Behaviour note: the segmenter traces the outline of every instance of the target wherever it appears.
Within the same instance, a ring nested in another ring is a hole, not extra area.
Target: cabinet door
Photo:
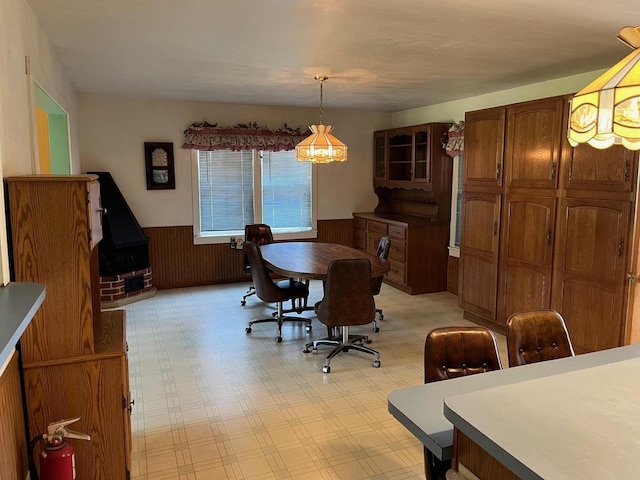
[[[480,111],[468,112],[465,117],[465,145],[463,175],[463,185],[468,186],[489,186],[498,187],[502,186],[503,157],[505,124],[505,108],[495,108]]]
[[[388,131],[388,180],[395,181],[411,181],[412,175],[413,132],[411,127],[395,129]]]
[[[563,201],[558,235],[557,256],[555,262],[552,307],[563,315],[574,347],[579,353],[611,348],[622,345],[624,335],[623,308],[625,297],[625,279],[628,250],[630,201],[605,201],[567,198]]]
[[[552,98],[508,107],[507,130],[505,149],[506,184],[510,187],[551,188],[556,188],[558,174],[557,170],[562,138],[562,115],[564,102],[562,98]]]
[[[637,170],[637,153],[620,146],[616,145],[604,150],[596,149],[584,143],[573,148],[567,145],[564,152],[563,162],[565,166],[564,171],[565,188],[569,190],[583,189],[613,192],[629,192],[633,190],[634,183],[634,174]]]
[[[459,303],[462,308],[494,321],[496,317],[496,294],[497,286],[501,196],[497,194],[463,192],[460,270],[459,291]]]
[[[505,321],[512,314],[516,312],[549,308],[551,296],[551,282],[556,203],[555,197],[545,197],[514,195],[508,195],[505,201],[503,217],[503,231],[500,282],[500,302],[498,314],[501,321]]]
[[[413,176],[412,180],[415,182],[431,182],[430,154],[431,130],[428,125],[413,127]]]
[[[374,180],[386,180],[387,164],[387,131],[378,131],[374,133]]]

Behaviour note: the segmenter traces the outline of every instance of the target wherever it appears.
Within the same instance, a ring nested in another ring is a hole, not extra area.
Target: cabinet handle
[[[501,175],[502,164],[498,163],[496,166],[496,179],[500,181]]]
[[[629,180],[630,176],[631,163],[628,159],[627,161],[625,161],[624,175],[624,179],[625,181]]]
[[[618,258],[622,258],[623,255],[624,239],[620,238],[618,244]]]
[[[131,400],[127,409],[131,415],[132,412],[132,409],[135,404],[135,400]]]
[[[547,245],[551,245],[552,237],[552,231],[550,230],[548,230],[546,237],[546,241]]]
[[[498,228],[498,222],[496,221],[494,221],[493,228],[493,236],[495,237],[497,236]]]
[[[552,162],[551,164],[550,175],[550,180],[552,180],[552,181],[556,179],[557,168],[557,164],[556,162]]]

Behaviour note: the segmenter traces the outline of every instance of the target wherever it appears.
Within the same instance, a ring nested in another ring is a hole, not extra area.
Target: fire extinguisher
[[[47,428],[47,433],[39,435],[32,440],[30,446],[30,453],[31,457],[36,443],[41,440],[47,440],[45,446],[41,449],[39,462],[40,478],[34,468],[31,468],[31,480],[76,480],[75,455],[75,450],[73,446],[68,443],[66,439],[71,439],[92,440],[89,435],[74,431],[66,428],[66,426],[79,420],[80,417],[70,419],[65,419],[50,423]]]

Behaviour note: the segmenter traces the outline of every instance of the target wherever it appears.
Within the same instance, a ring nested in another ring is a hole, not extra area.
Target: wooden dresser
[[[72,425],[73,429],[91,435],[92,441],[72,441],[76,450],[77,478],[112,480],[125,480],[130,474],[130,395],[129,390],[125,318],[123,310],[100,312],[98,282],[99,277],[97,244],[102,237],[99,186],[96,175],[37,176],[7,177],[12,239],[12,258],[16,281],[37,282],[45,284],[47,295],[21,339],[30,438],[45,432],[48,423],[65,418],[81,417],[80,421]]]

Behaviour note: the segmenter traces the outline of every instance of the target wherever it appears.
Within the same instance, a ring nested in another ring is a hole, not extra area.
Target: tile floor
[[[321,349],[318,355],[302,353],[303,344],[315,335],[321,338],[327,329],[315,319],[310,335],[300,324],[284,325],[282,343],[275,343],[276,324],[257,324],[250,335],[245,334],[246,321],[269,315],[273,310],[253,296],[244,308],[238,303],[248,284],[234,284],[158,291],[155,297],[126,306],[131,388],[135,404],[132,416],[132,480],[305,479],[423,479],[422,445],[387,412],[387,396],[393,390],[422,383],[423,375],[422,359],[425,334],[434,327],[465,324],[455,296],[445,292],[411,296],[385,285],[375,303],[385,311],[379,334],[364,326],[381,356],[381,369],[372,367],[372,357],[357,352],[342,353],[333,360],[331,374],[321,373],[327,349]],[[311,282],[311,301],[321,299],[322,282]],[[501,353],[506,359],[504,336],[497,335]]]

